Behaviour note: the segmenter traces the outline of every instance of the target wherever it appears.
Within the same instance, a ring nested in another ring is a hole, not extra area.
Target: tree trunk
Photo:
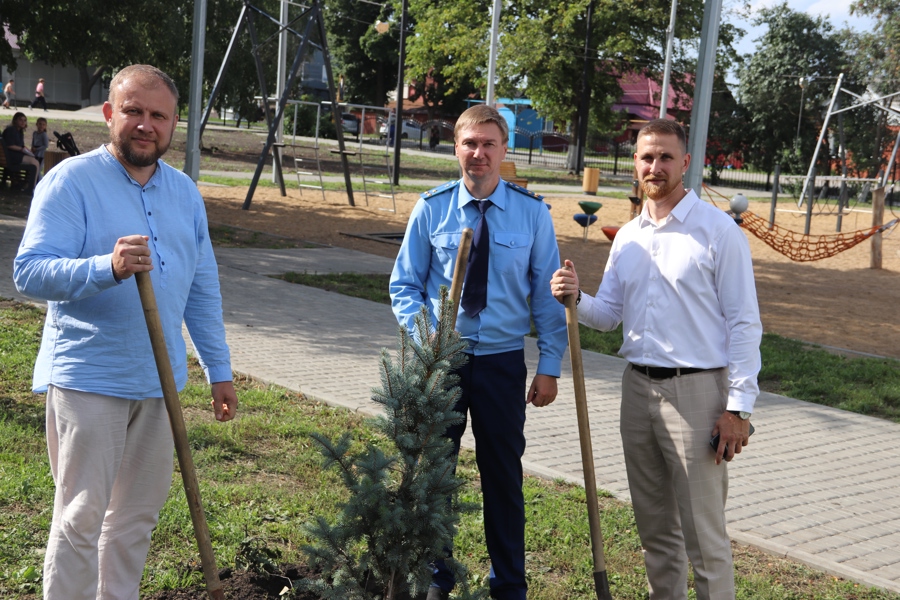
[[[87,67],[79,67],[79,71],[81,87],[81,101],[83,107],[91,105],[91,91],[95,84],[97,83],[109,67],[102,65],[95,68],[90,74]]]
[[[577,114],[572,117],[570,122],[569,133],[570,141],[567,152],[566,161],[566,170],[573,173],[580,171],[580,165],[577,165],[578,154],[577,149],[579,125],[579,118]]]
[[[373,99],[376,106],[383,106],[386,102],[387,96],[385,86],[385,71],[384,64],[381,60],[376,63],[377,67],[376,78],[375,84],[376,84],[375,94]]]

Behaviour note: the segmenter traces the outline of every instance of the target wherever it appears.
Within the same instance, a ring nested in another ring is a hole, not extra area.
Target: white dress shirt
[[[717,208],[702,201],[690,190],[659,225],[651,219],[646,204],[641,215],[621,228],[615,238],[596,298],[584,293],[578,307],[579,322],[599,330],[613,330],[621,321],[624,325],[624,342],[619,353],[631,363],[659,367],[729,368],[728,410],[752,412],[759,391],[757,377],[761,364],[759,349],[762,332],[749,247],[746,237],[730,216]]]

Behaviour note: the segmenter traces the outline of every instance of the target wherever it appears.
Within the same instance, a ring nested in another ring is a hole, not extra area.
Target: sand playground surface
[[[900,327],[890,314],[900,295],[900,227],[889,230],[883,237],[883,269],[870,269],[871,240],[824,260],[801,263],[790,261],[746,230],[752,253],[764,331],[808,342],[851,351],[900,358]],[[248,188],[202,186],[211,225],[226,225],[314,243],[332,245],[394,258],[399,246],[346,235],[402,232],[419,194],[405,193],[396,195],[396,213],[391,212],[392,199],[363,195],[362,190],[354,191],[355,207],[349,206],[346,192],[326,192],[324,200],[321,191],[289,189],[285,198],[274,188],[257,188],[249,211],[241,210]],[[599,228],[624,224],[630,219],[631,203],[627,200],[572,194],[547,194],[545,200],[550,204],[562,258],[574,261],[584,289],[593,293],[598,286],[611,244]],[[802,234],[806,215],[793,204],[781,202],[776,217],[776,225]],[[589,228],[587,242],[583,241],[583,228],[573,220],[573,214],[582,212],[577,202],[591,199],[602,203],[597,222]],[[843,217],[843,233],[869,229],[873,220],[869,205],[861,205]],[[812,217],[811,235],[835,234],[837,215],[820,214]],[[770,203],[752,201],[748,210],[768,220]],[[888,206],[885,213],[885,223],[895,218]],[[722,209],[728,204],[715,198]]]

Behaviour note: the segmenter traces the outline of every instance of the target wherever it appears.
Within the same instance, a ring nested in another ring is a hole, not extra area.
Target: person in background
[[[5,148],[5,152],[8,168],[20,166],[25,172],[25,179],[21,186],[20,191],[31,192],[35,187],[37,182],[39,163],[32,153],[25,145],[24,133],[27,128],[27,116],[21,112],[15,112],[10,124],[4,130],[2,134],[2,142]]]
[[[43,171],[43,164],[44,154],[49,146],[49,137],[47,131],[48,127],[48,123],[45,118],[41,117],[36,120],[36,129],[32,135],[32,140],[31,151],[36,159],[39,161],[39,170],[38,168],[39,178]]]
[[[673,121],[656,118],[639,131],[633,162],[647,200],[640,215],[621,228],[615,237],[596,297],[581,292],[574,263],[567,260],[550,281],[552,294],[562,303],[566,296],[575,295],[579,323],[607,332],[623,323],[624,339],[620,353],[629,363],[623,375],[620,426],[631,498],[644,556],[651,600],[687,600],[688,559],[692,563],[697,600],[734,600],[735,592],[731,544],[726,530],[725,509],[728,487],[727,464],[749,443],[750,419],[759,390],[761,327],[749,243],[732,218],[684,187],[682,179],[691,161],[682,127]]]
[[[36,87],[34,100],[30,104],[30,109],[34,109],[36,106],[41,105],[46,113],[47,107],[44,91],[44,79],[40,78]]]
[[[4,86],[3,91],[5,97],[4,101],[2,105],[4,109],[11,109],[10,104],[11,100],[15,104],[15,98],[14,79],[10,79]]]
[[[188,380],[186,347],[181,328],[184,322],[211,387],[213,411],[218,422],[233,419],[238,407],[225,333],[217,267],[209,236],[203,200],[192,179],[160,160],[169,148],[178,118],[176,85],[168,75],[150,65],[133,65],[120,70],[112,80],[103,112],[110,134],[110,144],[66,160],[51,170],[38,186],[14,264],[14,281],[21,294],[47,302],[47,314],[33,379],[33,391],[46,394],[46,432],[50,465],[56,488],[43,574],[44,600],[136,600],[151,537],[172,483],[174,442],[139,294],[132,275],[147,273],[155,289],[160,318],[177,388],[182,390]]]

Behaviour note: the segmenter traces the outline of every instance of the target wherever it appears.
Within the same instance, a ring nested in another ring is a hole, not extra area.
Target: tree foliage
[[[900,4],[895,0],[856,0],[851,5],[851,12],[874,17],[876,24],[874,30],[849,37],[845,45],[851,57],[851,69],[857,78],[866,82],[873,93],[884,95],[900,91]],[[885,164],[884,157],[889,151],[895,140],[886,127],[888,120],[887,112],[871,108],[854,111],[853,125],[870,132],[868,139],[852,139],[848,145],[854,157],[854,163],[860,172],[865,172],[871,176],[876,174]],[[891,122],[898,123],[896,117]]]
[[[101,0],[82,0],[73,3],[63,2],[23,3],[26,9],[18,11],[19,3],[4,0],[1,14],[11,33],[17,36],[20,49],[31,59],[64,66],[74,66],[81,70],[82,79],[81,94],[83,99],[89,98],[91,89],[98,80],[112,70],[140,62],[155,64],[167,70],[183,88],[190,58],[192,2],[182,0],[166,3],[123,0],[108,2]],[[16,66],[8,44],[5,40],[0,53],[8,54],[4,61],[11,66]]]
[[[375,420],[375,426],[389,439],[391,449],[388,454],[371,442],[359,453],[352,453],[349,433],[336,442],[316,435],[324,457],[324,468],[337,468],[350,495],[333,525],[321,517],[307,527],[315,543],[304,548],[313,565],[322,567],[324,578],[304,583],[327,600],[397,599],[400,594],[421,592],[430,585],[432,573],[430,562],[451,547],[460,512],[475,510],[474,506],[460,503],[456,494],[462,482],[455,476],[453,445],[444,435],[448,426],[461,422],[463,416],[453,410],[461,394],[453,370],[465,363],[464,346],[453,326],[456,308],[448,299],[447,288],[441,288],[441,307],[437,329],[433,328],[427,306],[416,319],[416,338],[401,326],[398,351],[393,360],[386,349],[381,353],[381,389],[374,390],[372,400],[383,406],[386,415]],[[464,567],[452,558],[446,558],[447,565],[456,572],[464,597],[470,598]]]
[[[745,133],[749,141],[747,158],[758,167],[770,172],[776,163],[781,162],[788,172],[803,172],[815,145],[824,117],[822,110],[830,100],[837,75],[846,69],[846,56],[843,52],[838,37],[827,19],[792,10],[785,2],[759,10],[754,25],[768,24],[768,30],[758,41],[757,52],[746,58],[738,70],[740,103],[747,109],[749,121]],[[802,76],[805,83],[804,89],[798,83]]]
[[[381,5],[350,0],[325,0],[325,16],[329,46],[334,60],[335,78],[343,74],[345,83],[345,100],[352,103],[384,106],[388,92],[396,89],[399,48],[399,25],[393,21],[384,33],[375,28],[378,22],[387,23],[394,18],[393,6],[390,2]]]

